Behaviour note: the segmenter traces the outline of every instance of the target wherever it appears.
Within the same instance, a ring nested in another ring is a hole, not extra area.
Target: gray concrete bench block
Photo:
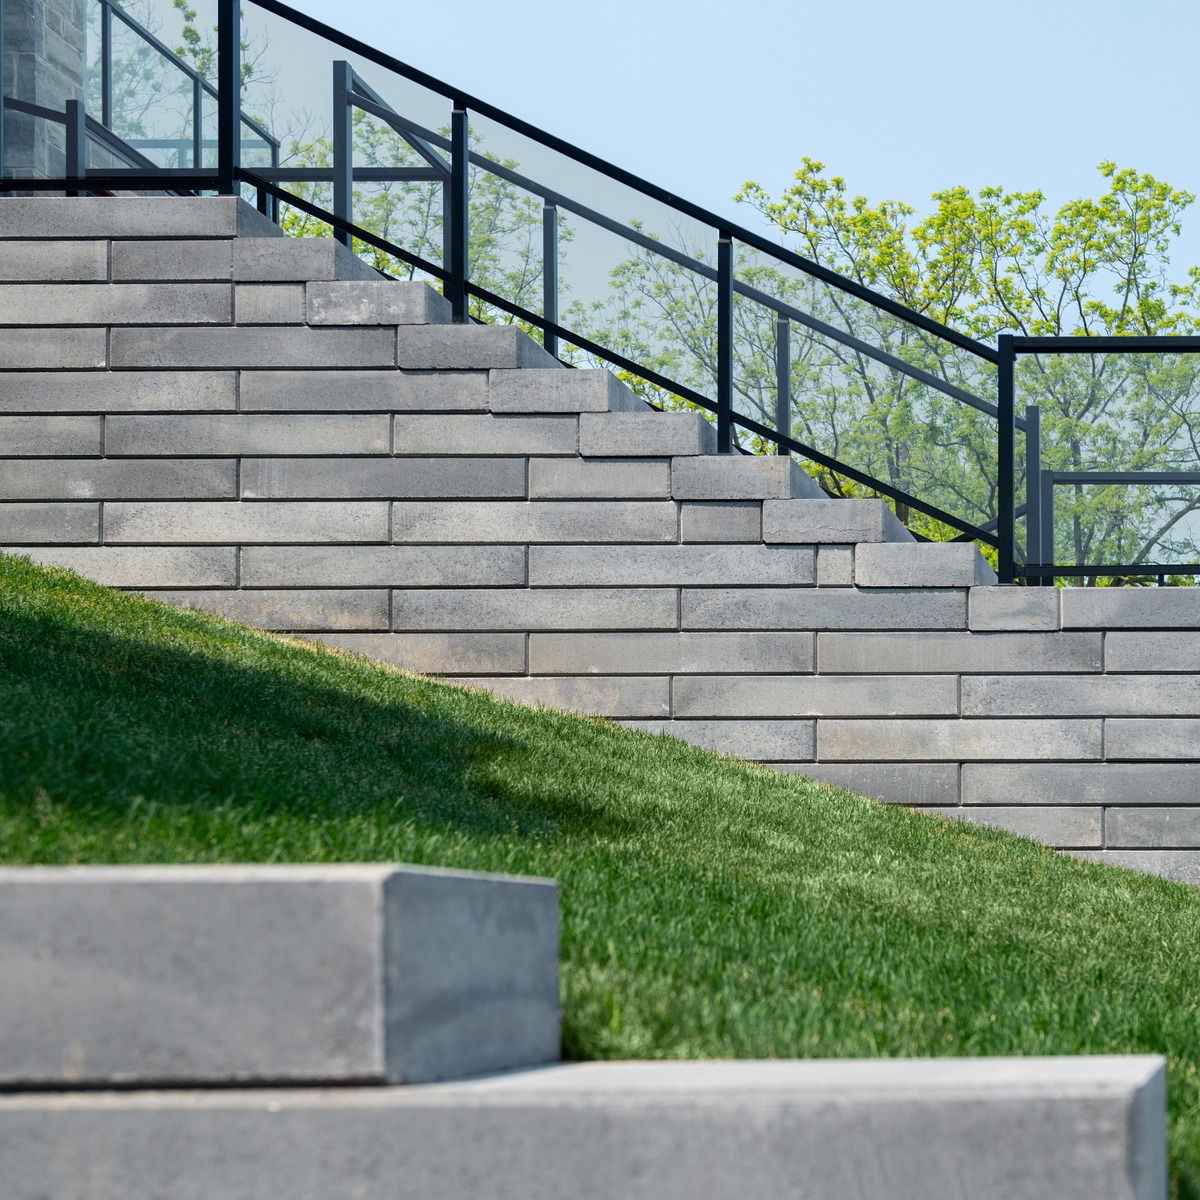
[[[242,498],[318,499],[323,498],[371,499],[378,498],[407,499],[449,498],[524,499],[526,488],[526,460],[519,458],[427,458],[340,457],[336,458],[245,458],[241,465]]]
[[[818,669],[825,673],[901,673],[930,672],[994,674],[1036,671],[1053,672],[1099,672],[1102,666],[1103,646],[1100,634],[1014,633],[900,633],[820,634],[818,641]]]
[[[1100,720],[1052,719],[1024,720],[852,720],[832,718],[818,721],[818,759],[854,761],[876,759],[947,761],[1011,760],[1031,762],[1041,760],[1093,760],[1101,758],[1102,736]],[[1053,803],[1053,794],[1046,785],[1037,803]],[[990,802],[1003,795],[992,788]]]
[[[39,240],[26,242],[12,241],[5,244],[0,261],[0,282],[99,282],[108,278],[108,248],[105,241],[55,241]]]
[[[75,547],[28,547],[14,552],[26,554],[39,564],[67,568],[106,586],[130,589],[149,588],[216,588],[233,587],[238,583],[235,547],[141,547],[79,546]]]
[[[1200,588],[1089,588],[1079,587],[1061,589],[1062,628],[1095,628],[1108,629],[1131,628],[1179,628],[1200,629]]]
[[[24,459],[6,462],[0,469],[0,499],[63,500],[84,498],[102,500],[127,499],[232,499],[236,497],[236,465],[233,461],[217,459],[152,459],[148,460],[80,459]]]
[[[949,763],[802,763],[782,768],[832,786],[859,793],[879,802],[909,806],[954,805],[958,803],[958,765]]]
[[[510,370],[492,370],[489,377],[490,409],[496,413],[564,413],[649,412],[648,406],[610,371],[598,369],[577,369],[558,372],[551,375],[533,372]]]
[[[231,239],[206,239],[186,240],[162,240],[112,241],[111,266],[113,282],[195,281],[233,281],[232,259],[233,243]]]
[[[910,545],[871,543],[858,547],[855,559],[855,582],[860,587],[901,587],[924,588],[960,587],[995,584],[997,576],[974,544],[914,544]]]
[[[714,455],[678,458],[672,465],[672,494],[679,500],[761,500],[787,498],[823,498],[824,494],[814,480],[790,458],[762,456]]]
[[[1113,673],[1130,672],[1170,673],[1175,672],[1200,672],[1200,630],[1185,631],[1132,633],[1110,633],[1105,636],[1105,670]]]
[[[0,1079],[4,1086],[173,1083],[418,1082],[545,1062],[559,1057],[557,887],[549,881],[385,865],[335,866],[77,867],[0,870],[0,1010]]]
[[[241,583],[248,587],[424,587],[455,587],[524,586],[526,582],[525,547],[504,545],[354,546],[290,546],[245,546],[241,556]]]
[[[745,588],[685,588],[680,599],[683,629],[743,630],[908,629],[964,629],[966,622],[965,591],[885,591],[861,592],[855,589]]]
[[[679,503],[680,521],[680,541],[687,543],[754,543],[762,541],[762,502],[683,502]]]
[[[1040,676],[964,676],[961,685],[962,711],[964,715],[991,716],[1163,716],[1200,717],[1200,675],[1171,677],[1098,675],[1066,677]]]
[[[396,455],[415,456],[488,455],[506,454],[523,456],[575,454],[578,448],[578,424],[575,416],[461,415],[406,415],[394,417],[394,445]]]
[[[897,519],[892,509],[881,500],[816,499],[801,501],[767,500],[763,509],[763,539],[768,542],[855,544],[863,542],[913,542],[912,536]]]
[[[232,261],[233,278],[237,281],[293,282],[344,280],[380,281],[380,274],[344,246],[330,238],[310,238],[289,237],[277,242],[243,238],[234,243]]]
[[[118,415],[107,419],[105,431],[106,454],[118,457],[152,456],[327,455],[388,455],[391,442],[389,418],[383,414],[236,414]]]
[[[1064,852],[1075,857],[1102,864],[1140,872],[1195,886],[1200,886],[1200,850],[1089,850],[1079,849]]]
[[[854,550],[853,546],[821,545],[817,547],[817,587],[843,587],[848,588],[854,586]]]
[[[149,1092],[101,1095],[0,1097],[0,1162],[8,1200],[254,1200],[258,1198],[392,1200],[399,1195],[446,1200],[698,1200],[774,1200],[799,1196],[851,1200],[1027,1200],[1165,1200],[1167,1187],[1165,1062],[1157,1056],[570,1064],[473,1080],[403,1088],[269,1091]]]
[[[449,302],[425,283],[377,279],[373,281],[311,282],[306,286],[307,318],[311,325],[401,325],[448,324],[452,318]]]
[[[900,678],[799,676],[795,675],[721,676],[692,675],[675,677],[673,693],[673,712],[676,717],[729,717],[946,716],[958,713],[957,680],[948,676],[911,676]]]
[[[148,597],[177,607],[199,609],[241,623],[267,630],[296,632],[323,631],[383,631],[389,626],[389,599],[387,590],[347,588],[310,589],[292,588],[281,590],[239,588],[235,590],[154,591],[142,589]]]
[[[402,368],[413,370],[478,370],[532,368],[564,369],[561,364],[525,333],[514,325],[432,325],[428,326],[399,326],[397,332],[397,363]]]
[[[192,502],[113,502],[105,506],[105,541],[117,544],[181,544],[359,543],[388,542],[388,503],[384,501],[356,502],[334,501]]]
[[[605,717],[613,719],[666,718],[670,716],[670,680],[666,677],[635,677],[576,676],[571,677],[523,678],[464,678],[454,681],[465,686],[481,688],[501,697],[518,703]]]
[[[526,589],[396,590],[393,594],[393,628],[398,631],[424,632],[477,631],[665,630],[677,628],[677,592],[664,588],[584,588],[576,589]]]
[[[528,466],[529,499],[670,499],[671,459],[621,460],[588,460],[580,458],[530,458]]]
[[[529,579],[532,586],[638,585],[703,585],[740,584],[802,586],[815,584],[815,551],[810,547],[747,545],[707,546],[686,544],[667,546],[530,546]]]
[[[387,328],[323,329],[278,327],[206,328],[114,328],[110,335],[111,365],[115,368],[238,368],[252,363],[256,368],[350,368],[391,367],[395,364],[395,331]]]
[[[930,814],[971,823],[989,826],[1055,846],[1069,848],[1100,848],[1103,844],[1104,821],[1100,807],[1007,807],[960,806],[927,809]]]
[[[25,545],[86,544],[99,542],[99,505],[95,503],[0,503],[0,544]]]
[[[181,284],[51,284],[7,284],[0,291],[0,325],[80,326],[95,325],[183,325],[228,324],[233,316],[231,290],[228,285],[199,283]]]
[[[306,315],[304,286],[300,283],[274,284],[261,283],[245,284],[238,283],[233,289],[235,322],[240,325],[300,325],[304,323]]]
[[[35,457],[98,456],[102,451],[100,416],[0,416],[0,457]]]
[[[1110,718],[1105,721],[1105,757],[1110,760],[1200,760],[1200,719],[1171,719],[1161,718],[1149,720]],[[1200,794],[1195,798],[1200,802]]]
[[[1105,836],[1104,843],[1107,848],[1153,849],[1200,849],[1200,807],[1193,805],[1185,807],[1132,807],[1110,806],[1105,811]],[[1068,846],[1069,842],[1056,842],[1057,845]]]
[[[452,676],[457,675],[526,674],[526,635],[522,633],[423,633],[353,634],[316,634],[314,639],[330,647],[363,655],[414,672]]]
[[[1057,631],[1060,627],[1060,588],[1045,588],[985,586],[971,589],[969,596],[969,628],[974,631],[1002,631],[1025,632]]]
[[[236,407],[237,377],[234,372],[72,371],[48,373],[13,372],[0,379],[0,412],[90,412],[97,413],[221,411],[232,412]]]
[[[589,457],[652,457],[711,454],[716,450],[715,428],[697,412],[621,412],[617,413],[583,413],[580,418],[580,453]]]
[[[529,669],[532,674],[686,674],[810,672],[814,665],[814,635],[810,633],[632,633],[531,634],[529,641]]]
[[[677,539],[677,513],[673,502],[590,501],[573,504],[550,501],[517,502],[513,501],[397,501],[393,506],[393,540],[398,543],[578,543],[674,543]]]
[[[100,328],[8,328],[0,330],[0,371],[39,371],[85,370],[105,367],[107,363],[107,332]]]
[[[1189,805],[1200,802],[1200,764],[1184,763],[1011,763],[963,763],[961,778],[961,791],[963,804],[1066,805],[1107,805],[1129,803],[1135,796],[1141,804]]]
[[[656,735],[664,734],[727,756],[760,761],[800,761],[813,756],[815,741],[814,722],[799,720],[735,720],[718,720],[625,721],[625,725],[640,732]]]
[[[242,370],[240,380],[241,409],[250,412],[390,411],[483,412],[487,409],[487,377],[485,372],[401,372],[388,369],[366,370],[319,370],[277,371]]]
[[[72,239],[147,238],[228,238],[242,236],[283,238],[283,232],[249,205],[235,197],[162,197],[74,198],[40,196],[27,198],[7,197],[0,218],[0,238]]]

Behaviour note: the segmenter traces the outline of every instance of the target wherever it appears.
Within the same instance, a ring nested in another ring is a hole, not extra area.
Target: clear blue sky
[[[295,6],[552,132],[717,211],[735,212],[729,198],[747,178],[780,191],[804,155],[815,157],[872,199],[899,198],[922,208],[932,191],[956,183],[1042,189],[1054,202],[1099,190],[1096,164],[1106,157],[1200,192],[1198,49],[1200,45],[1200,5],[1194,0],[1015,0],[987,4],[969,0],[845,0],[670,4],[652,0],[516,5],[493,0],[398,4],[393,0],[292,0]],[[1200,209],[1196,206],[1179,253],[1200,262]]]

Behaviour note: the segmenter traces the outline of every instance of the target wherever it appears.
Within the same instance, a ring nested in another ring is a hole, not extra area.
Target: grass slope
[[[1060,857],[1031,842],[994,831],[936,820],[603,722],[526,708],[200,615],[180,612],[0,555],[0,861],[10,864],[392,860],[553,876],[562,883],[564,1048],[571,1057],[876,1056],[1160,1052],[1169,1058],[1174,1194],[1200,1198],[1200,890]]]

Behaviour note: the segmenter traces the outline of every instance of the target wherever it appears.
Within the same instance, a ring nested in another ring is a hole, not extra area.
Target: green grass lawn
[[[0,860],[7,864],[399,861],[554,876],[562,888],[564,1052],[574,1058],[910,1056],[1157,1052],[1169,1058],[1171,1146],[1175,1196],[1200,1198],[1200,890],[1066,858],[1009,834],[929,818],[600,721],[535,710],[192,613],[183,613],[0,555]]]

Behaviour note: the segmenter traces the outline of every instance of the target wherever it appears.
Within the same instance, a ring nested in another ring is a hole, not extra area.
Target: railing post
[[[4,65],[6,61],[4,50],[3,26],[4,22],[4,0],[0,0],[0,178],[4,178],[4,135],[5,113],[4,101],[5,87],[5,72]],[[13,89],[15,94],[15,77],[13,83]],[[0,198],[8,194],[4,193]]]
[[[349,223],[353,220],[353,113],[349,100],[352,83],[350,63],[336,60],[333,64],[333,135],[333,214]],[[335,240],[347,246],[352,244],[352,235],[335,228],[333,235]]]
[[[776,390],[775,425],[778,432],[790,436],[791,408],[791,341],[790,337],[791,323],[787,316],[778,316],[776,323]],[[777,455],[782,456],[790,455],[790,450],[782,444],[777,443]]]
[[[717,288],[717,451],[724,454],[733,453],[732,403],[733,386],[733,245],[731,237],[723,229],[718,236]]]
[[[559,321],[558,300],[559,277],[558,272],[558,210],[556,205],[548,203],[543,206],[543,316],[547,321],[557,325]],[[559,350],[559,340],[557,334],[547,329],[543,333],[543,346],[548,353],[557,358]]]
[[[1012,335],[1002,333],[998,338],[997,399],[998,419],[997,472],[998,504],[997,511],[998,553],[998,575],[1000,584],[1011,584],[1015,582],[1015,374],[1015,358]]]
[[[1034,565],[1046,565],[1043,558],[1040,478],[1041,470],[1040,410],[1037,405],[1027,405],[1025,409],[1026,517],[1027,562]],[[1044,586],[1046,581],[1038,576],[1034,586]]]
[[[193,115],[192,148],[192,167],[197,170],[203,167],[203,111],[204,89],[198,77],[193,82]]]
[[[101,103],[101,122],[105,128],[111,130],[113,121],[112,104],[113,100],[112,71],[112,12],[107,0],[102,0],[100,11],[100,29]]]
[[[452,153],[449,213],[449,274],[447,295],[452,309],[452,320],[458,323],[467,323],[469,319],[467,289],[469,238],[468,184],[469,172],[469,131],[467,110],[456,101],[452,116],[451,147]]]
[[[86,119],[82,101],[72,99],[65,102],[65,173],[67,178],[83,179],[86,174]],[[76,196],[84,194],[81,190],[71,190],[67,195]]]
[[[238,170],[240,165],[241,57],[241,23],[240,0],[218,0],[218,190],[221,194],[233,195],[238,193]]]

